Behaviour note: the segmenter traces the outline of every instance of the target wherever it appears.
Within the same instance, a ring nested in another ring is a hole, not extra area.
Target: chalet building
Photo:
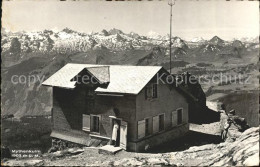
[[[52,87],[53,91],[53,97],[52,120],[53,124],[51,136],[53,138],[88,146],[94,146],[110,144],[115,123],[119,126],[116,139],[115,144],[126,150],[139,152],[182,136],[189,130],[188,117],[188,101],[183,92],[177,87],[158,80],[158,76],[169,73],[163,67],[159,66],[132,66],[108,65],[71,64],[67,64],[44,82],[43,85]]]

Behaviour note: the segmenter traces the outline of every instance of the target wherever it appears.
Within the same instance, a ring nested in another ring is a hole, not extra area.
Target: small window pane
[[[160,115],[159,118],[159,131],[165,130],[164,129],[164,115]]]
[[[182,109],[179,109],[177,110],[178,116],[177,120],[178,124],[182,124],[182,116],[183,118],[182,113]]]
[[[152,96],[153,98],[157,98],[157,84],[153,84]]]
[[[91,122],[92,132],[96,132],[99,133],[99,117],[97,116],[93,116],[90,118],[92,118]]]

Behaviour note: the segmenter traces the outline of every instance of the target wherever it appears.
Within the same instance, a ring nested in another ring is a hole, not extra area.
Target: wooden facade
[[[107,141],[107,142],[111,140],[114,122],[118,122],[119,126],[118,136],[119,142],[119,146],[127,150],[139,152],[161,144],[164,142],[169,141],[182,136],[189,130],[188,121],[188,103],[183,94],[179,93],[178,88],[172,86],[168,84],[162,83],[156,84],[153,78],[151,79],[138,94],[120,93],[95,92],[96,88],[103,85],[97,84],[77,84],[74,89],[69,89],[53,86],[53,107],[52,111],[53,129],[52,137],[78,143],[83,145],[90,146],[91,144],[91,139],[96,138]]]
[[[117,118],[127,123],[127,134],[128,150],[135,151],[144,150],[144,146],[138,150],[136,150],[136,145],[144,139],[155,137],[160,133],[176,129],[175,126],[179,126],[177,122],[177,109],[182,109],[182,120],[181,125],[185,125],[188,124],[188,104],[185,98],[178,92],[175,89],[163,84],[159,84],[157,87],[157,91],[158,95],[157,98],[151,99],[145,99],[145,87],[137,96],[133,95],[116,95],[96,94],[88,95],[88,92],[94,91],[94,87],[82,85],[77,86],[75,89],[66,89],[55,87],[53,89],[53,108],[52,112],[53,120],[53,129],[57,132],[63,131],[70,136],[74,136],[82,138],[87,140],[82,144],[88,143],[90,138],[90,134],[109,140],[112,134],[112,119]],[[89,115],[100,116],[99,125],[99,133],[83,130],[83,115]],[[141,130],[145,133],[145,127],[141,127],[138,122],[146,119],[149,121],[148,126],[149,134],[143,134],[143,137],[137,137]],[[155,132],[155,127],[159,122],[154,119],[161,114],[164,118],[164,128]],[[183,133],[176,137],[179,137],[189,130],[187,126]],[[155,145],[159,145],[161,143],[154,143]],[[153,147],[152,143],[150,143],[150,147]],[[169,141],[173,138],[169,137]]]

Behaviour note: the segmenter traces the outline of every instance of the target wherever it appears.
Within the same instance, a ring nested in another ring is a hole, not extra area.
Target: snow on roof
[[[92,65],[80,64],[66,64],[65,66],[60,69],[60,70],[55,73],[49,78],[42,83],[43,85],[52,86],[67,88],[74,88],[76,83],[76,81],[71,81],[71,79],[75,77],[78,74],[84,69],[88,67],[95,67],[95,65],[90,66]]]
[[[76,81],[71,81],[71,79],[80,73],[85,68],[102,82],[106,82],[109,78],[109,83],[107,88],[103,88],[99,87],[95,90],[96,92],[115,93],[138,94],[143,88],[157,73],[163,67],[159,66],[135,66],[113,65],[104,65],[82,64],[73,64],[69,63],[62,68],[45,81],[43,85],[60,87],[67,88],[74,88]],[[104,68],[93,68],[95,67],[108,67],[109,73],[105,74]]]
[[[109,70],[109,66],[101,66],[103,67],[97,66],[99,67],[87,67],[87,69],[93,76],[97,78],[100,83],[109,83],[110,81]]]

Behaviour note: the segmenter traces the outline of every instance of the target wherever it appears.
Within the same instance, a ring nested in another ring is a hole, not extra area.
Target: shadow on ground
[[[170,152],[183,151],[188,149],[193,146],[199,146],[207,144],[218,144],[222,142],[221,138],[219,135],[215,135],[209,134],[193,131],[189,131],[185,136],[163,144],[150,149],[145,153],[165,153]]]
[[[192,115],[190,115],[189,121],[190,123],[201,124],[207,124],[215,122],[219,122],[220,120],[220,113],[215,111],[208,108],[204,109],[201,113],[197,114],[197,113],[193,111]]]

